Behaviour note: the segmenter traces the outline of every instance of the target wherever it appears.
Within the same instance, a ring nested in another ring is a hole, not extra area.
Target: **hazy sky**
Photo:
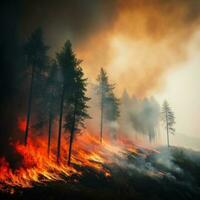
[[[177,134],[181,134],[188,135],[196,137],[200,137],[200,127],[199,123],[200,117],[200,61],[200,32],[196,32],[193,36],[189,42],[187,50],[187,57],[184,61],[177,64],[176,69],[172,71],[166,75],[166,83],[160,91],[156,92],[156,97],[161,103],[164,99],[168,100],[175,112],[176,116],[176,123],[177,121],[176,128]]]
[[[199,57],[200,49],[200,1],[196,0],[87,0],[49,1],[29,0],[24,2],[22,13],[21,29],[22,33],[25,37],[38,26],[44,27],[46,42],[52,47],[50,51],[52,56],[57,52],[68,38],[72,41],[78,57],[84,61],[83,64],[84,70],[90,81],[95,81],[100,68],[104,67],[110,76],[110,78],[116,85],[116,91],[119,96],[126,87],[130,95],[135,95],[140,98],[155,95],[161,104],[164,99],[168,99],[175,112],[177,119],[177,132],[200,137],[199,118],[200,120],[200,79],[199,81],[200,63]]]

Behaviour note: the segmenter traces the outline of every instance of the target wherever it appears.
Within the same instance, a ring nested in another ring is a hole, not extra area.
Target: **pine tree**
[[[47,148],[48,156],[50,155],[51,137],[52,133],[53,123],[55,118],[58,113],[58,103],[60,92],[60,83],[58,79],[59,78],[58,75],[59,71],[58,70],[57,63],[53,60],[50,62],[49,63],[48,68],[46,72],[46,78],[45,82],[44,87],[42,90],[42,92],[40,97],[39,108],[40,106],[39,112],[39,116],[38,116],[40,128],[46,124],[48,124],[48,146]]]
[[[73,144],[74,134],[79,126],[84,124],[83,122],[85,118],[89,117],[86,111],[87,109],[86,103],[88,99],[85,95],[86,89],[86,81],[83,77],[83,73],[80,66],[81,60],[77,59],[72,49],[71,41],[67,41],[64,46],[60,53],[57,54],[57,60],[58,64],[61,69],[61,74],[63,79],[62,82],[62,88],[60,105],[59,128],[58,137],[57,156],[57,160],[59,163],[60,157],[61,138],[62,128],[63,114],[65,114],[65,122],[64,127],[70,131],[70,142],[69,149],[68,164],[70,164],[71,156],[72,142]]]
[[[151,99],[144,99],[143,103],[141,104],[143,105],[142,110],[142,119],[141,123],[144,128],[144,133],[148,135],[149,139],[150,143],[151,142],[155,139],[156,135],[156,129],[158,125],[160,112],[159,107],[159,106],[153,97],[149,98]]]
[[[65,119],[65,123],[64,127],[70,132],[69,151],[68,152],[68,165],[70,165],[71,161],[72,147],[74,139],[76,133],[80,132],[81,128],[85,128],[85,124],[84,123],[85,119],[90,118],[90,117],[87,112],[87,101],[91,98],[86,97],[86,79],[83,78],[84,75],[81,67],[75,65],[74,68],[74,73],[73,83],[70,94],[68,95],[67,104],[67,110]]]
[[[48,59],[47,60],[47,55],[46,55],[48,48],[44,43],[43,38],[43,33],[41,28],[38,28],[33,32],[27,42],[26,42],[24,50],[26,58],[27,66],[27,67],[31,69],[31,78],[29,94],[28,103],[27,117],[26,122],[25,139],[24,144],[27,145],[28,136],[29,132],[30,121],[31,115],[32,102],[33,94],[33,88],[35,77],[38,74],[42,71],[46,64]]]
[[[173,112],[169,106],[168,102],[166,101],[164,101],[162,108],[161,116],[161,120],[164,122],[167,134],[167,143],[168,147],[170,146],[169,139],[169,135],[170,133],[173,134],[175,133],[174,124],[175,126],[175,117]]]
[[[38,129],[38,130],[42,128],[46,125],[48,125],[48,145],[47,149],[48,155],[49,157],[50,151],[51,139],[53,124],[55,118],[58,113],[58,101],[60,96],[60,92],[59,71],[57,65],[58,64],[54,61],[56,60],[50,60],[48,64],[46,69],[44,75],[39,78],[39,80],[37,77],[37,83],[35,83],[35,90],[37,90],[37,92],[35,92],[35,108],[36,118],[37,120],[34,125],[32,125],[33,128]]]
[[[71,86],[73,81],[72,74],[74,73],[73,66],[78,64],[79,63],[78,59],[77,61],[73,52],[72,53],[71,42],[67,40],[62,49],[58,54],[57,52],[57,62],[59,66],[61,71],[62,85],[61,95],[59,120],[58,135],[57,155],[57,162],[61,161],[60,160],[60,156],[61,140],[62,126],[63,116],[64,104],[66,100],[66,91],[69,95],[69,92],[71,92]]]
[[[50,67],[47,80],[46,91],[46,105],[48,116],[48,125],[49,123],[48,130],[48,149],[47,147],[48,157],[50,153],[51,139],[53,122],[55,118],[58,113],[58,99],[59,93],[60,95],[59,88],[60,84],[58,80],[58,69],[57,65],[55,61],[51,61],[53,62],[50,65]]]
[[[97,91],[100,97],[100,120],[100,141],[102,144],[103,134],[103,127],[104,119],[111,122],[112,121],[116,121],[119,116],[119,99],[116,98],[113,91],[115,87],[114,86],[113,84],[109,84],[108,79],[108,77],[105,71],[101,67],[100,73],[98,76],[97,80],[98,82]]]

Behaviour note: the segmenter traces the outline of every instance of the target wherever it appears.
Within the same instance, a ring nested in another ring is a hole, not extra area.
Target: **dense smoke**
[[[190,12],[193,12],[193,7],[187,3],[175,3],[169,0],[166,4],[164,1],[137,1],[128,1],[131,3],[123,2],[119,2],[119,8],[117,17],[115,22],[113,28],[99,33],[99,34],[92,37],[83,50],[80,50],[80,54],[86,61],[86,66],[96,66],[101,65],[105,66],[109,74],[112,75],[113,82],[119,82],[118,91],[121,92],[126,87],[130,93],[140,97],[143,97],[150,94],[154,91],[160,89],[164,82],[164,77],[169,70],[173,69],[178,62],[186,58],[185,50],[189,40],[195,30],[198,30],[198,23],[199,19],[197,15],[191,18],[188,16]],[[95,73],[95,67],[87,69],[89,75]],[[88,56],[91,48],[94,49],[93,55]]]
[[[159,129],[160,123],[159,125],[160,119],[160,106],[156,100],[156,99],[152,97],[148,98],[141,99],[134,96],[130,97],[127,91],[125,90],[122,95],[119,99],[119,117],[115,120],[109,120],[106,112],[103,121],[103,130],[105,137],[110,137],[110,139],[113,139],[113,143],[121,134],[134,141],[141,142],[160,143],[160,133]],[[90,103],[90,114],[93,119],[89,119],[87,126],[92,133],[96,133],[98,135],[100,132],[101,110],[100,106],[101,102],[100,96],[97,93],[96,88],[96,84],[89,84],[88,88],[89,88],[88,94],[91,98]],[[105,105],[106,106],[111,107],[111,105]],[[111,112],[107,114],[112,114]]]
[[[76,47],[79,57],[84,60],[84,69],[90,79],[94,79],[97,75],[98,68],[104,67],[112,77],[112,81],[120,83],[117,88],[117,92],[122,92],[125,86],[130,93],[140,97],[144,97],[159,89],[164,83],[164,77],[167,72],[175,67],[178,62],[183,60],[187,56],[185,50],[188,44],[189,39],[193,36],[193,34],[199,27],[199,14],[200,2],[194,0],[190,1],[170,0],[171,1],[158,0],[144,1],[130,0],[126,1],[120,0],[98,0],[94,1],[90,0],[83,1],[79,0],[71,1],[32,1],[24,1],[23,16],[21,23],[21,30],[23,37],[32,31],[40,24],[45,30],[47,41],[52,47],[51,51],[52,55],[63,43],[66,39],[70,39]]]
[[[159,131],[160,111],[160,107],[156,100],[152,97],[151,98],[139,99],[134,96],[132,97],[131,98],[125,90],[124,92],[121,99],[121,107],[120,128],[120,132],[124,133],[128,136],[135,139],[144,138],[148,138],[149,141],[152,142],[159,138]]]

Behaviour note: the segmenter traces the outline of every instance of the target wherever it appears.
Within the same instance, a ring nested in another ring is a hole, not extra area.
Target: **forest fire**
[[[0,44],[0,93],[0,200],[58,200],[75,199],[92,200],[119,200],[124,199],[147,200],[200,200],[200,134],[199,117],[200,99],[199,86],[200,62],[199,58],[200,44],[200,1],[194,0],[150,0],[64,0],[58,1],[19,0],[15,1],[2,1],[0,14],[3,27],[1,31]]]
[[[71,162],[72,163],[69,167],[67,164],[68,148],[68,140],[64,137],[62,138],[61,159],[59,165],[56,161],[56,150],[57,144],[52,142],[51,149],[51,153],[52,154],[48,155],[47,150],[47,138],[43,136],[38,137],[33,139],[33,134],[31,134],[29,141],[27,146],[18,142],[12,144],[13,147],[20,156],[21,156],[20,165],[17,169],[11,169],[11,168],[5,158],[0,158],[0,190],[7,191],[14,191],[14,188],[28,188],[33,187],[34,184],[44,184],[51,181],[66,181],[66,178],[71,176],[74,174],[81,176],[81,168],[88,167],[99,172],[103,173],[105,177],[107,176],[111,176],[109,170],[105,168],[105,165],[112,165],[116,161],[115,159],[123,156],[125,152],[131,151],[136,153],[137,151],[131,143],[124,143],[124,141],[116,142],[114,144],[108,139],[104,139],[103,143],[100,143],[99,138],[94,135],[84,132],[77,137],[74,142],[73,147]],[[51,141],[55,141],[53,137]]]

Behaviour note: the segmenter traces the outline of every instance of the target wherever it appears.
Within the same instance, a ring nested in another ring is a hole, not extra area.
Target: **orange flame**
[[[113,144],[107,139],[104,140],[102,144],[99,142],[99,138],[92,134],[86,132],[82,134],[77,136],[74,141],[71,161],[73,165],[69,166],[67,165],[68,145],[68,140],[63,137],[62,142],[61,156],[62,154],[61,162],[57,165],[56,158],[56,142],[52,142],[51,149],[51,154],[48,158],[47,149],[47,137],[41,136],[36,138],[30,137],[29,139],[28,146],[23,145],[18,142],[13,145],[16,151],[16,152],[20,154],[22,158],[20,167],[14,170],[10,168],[9,164],[5,158],[0,158],[0,190],[5,190],[6,188],[10,188],[10,192],[14,187],[26,188],[32,187],[35,183],[44,184],[50,181],[54,181],[59,180],[66,181],[66,177],[70,177],[74,174],[81,176],[82,173],[80,169],[86,167],[92,168],[98,172],[104,173],[105,176],[110,176],[110,173],[104,166],[109,164],[110,166],[114,161],[113,157],[118,156],[122,156],[125,151],[124,148],[129,149],[136,152],[137,151],[132,144],[124,144],[125,146],[121,144],[116,142]],[[52,141],[56,141],[56,138],[52,138]]]

